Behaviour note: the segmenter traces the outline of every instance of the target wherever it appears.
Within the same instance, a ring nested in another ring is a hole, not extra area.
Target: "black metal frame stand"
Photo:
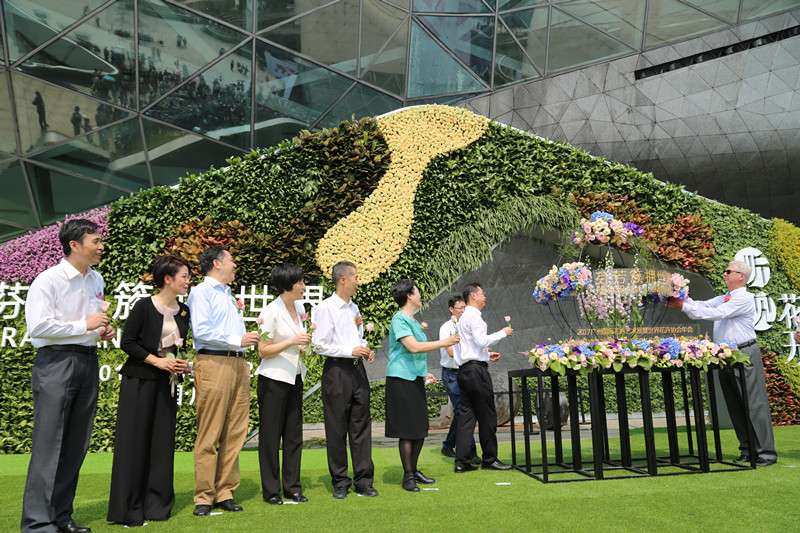
[[[531,451],[532,421],[532,403],[527,378],[537,378],[538,405],[543,405],[545,378],[549,377],[554,414],[559,412],[559,374],[536,368],[508,371],[509,395],[513,394],[512,382],[514,378],[521,378],[523,421],[524,463],[517,462],[517,442],[515,426],[511,423],[512,461],[516,469],[544,483],[655,476],[746,470],[755,468],[755,451],[751,448],[754,441],[752,425],[748,416],[748,430],[751,435],[750,466],[723,461],[719,430],[719,419],[715,403],[716,393],[711,373],[720,370],[715,364],[708,371],[711,425],[714,442],[714,459],[709,456],[702,388],[702,369],[696,367],[663,369],[654,367],[651,371],[626,366],[619,373],[610,369],[591,372],[588,377],[591,429],[592,463],[584,464],[581,449],[577,371],[567,370],[566,375],[570,422],[571,461],[565,460],[562,441],[562,428],[556,420],[553,430],[553,460],[549,459],[547,433],[544,427],[540,427],[541,461],[534,462]],[[645,457],[632,457],[631,449],[625,374],[633,374],[638,376],[642,407],[643,428],[645,444]],[[650,389],[650,376],[653,372],[661,376],[664,393],[667,424],[668,456],[657,456]],[[603,378],[613,375],[615,382],[620,440],[620,456],[612,458],[610,454]],[[681,454],[674,396],[676,392],[673,375],[680,374],[680,385],[684,406],[687,453]],[[738,374],[745,401],[746,411],[749,415],[743,365],[737,364],[734,368]],[[625,470],[624,475],[606,476],[612,471]],[[566,479],[553,479],[554,475],[575,474]],[[731,467],[711,469],[710,464],[720,464]],[[687,386],[688,372],[688,387],[691,391],[691,411]],[[659,472],[659,468],[669,467],[669,471]],[[694,425],[690,415],[694,412]]]

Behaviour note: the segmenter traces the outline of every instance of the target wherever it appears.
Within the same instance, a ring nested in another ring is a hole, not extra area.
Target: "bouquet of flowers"
[[[311,321],[310,313],[305,313],[301,315],[301,319],[303,322],[305,327],[306,333],[312,335],[316,328],[316,323]],[[301,355],[308,357],[316,353],[320,348],[320,347],[311,341],[301,348]]]
[[[619,372],[627,365],[631,368],[640,367],[648,371],[654,366],[662,368],[676,367],[680,368],[686,365],[707,369],[709,364],[724,364],[749,363],[749,358],[730,343],[724,340],[715,343],[709,339],[661,338],[652,340],[632,339],[614,339],[603,341],[570,340],[559,344],[537,345],[528,353],[531,365],[543,371],[548,370],[563,375],[569,370],[576,370],[585,375],[594,370],[610,369]]]
[[[581,262],[565,263],[562,267],[553,266],[547,275],[538,280],[533,295],[536,302],[542,305],[547,305],[555,299],[562,299],[585,290],[592,283],[592,273],[584,263]]]
[[[604,244],[609,243],[619,245],[625,245],[634,237],[642,236],[643,231],[642,227],[633,223],[624,223],[614,218],[611,214],[601,211],[597,211],[591,215],[590,219],[581,219],[581,229],[570,236],[572,241],[579,246],[586,244]]]

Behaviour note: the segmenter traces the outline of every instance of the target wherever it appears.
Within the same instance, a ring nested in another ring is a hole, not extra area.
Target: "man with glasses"
[[[448,457],[455,458],[456,439],[459,417],[460,403],[460,392],[457,381],[458,366],[455,359],[455,351],[459,349],[457,345],[440,349],[441,357],[441,379],[453,408],[453,416],[447,436],[442,446],[441,453]],[[467,307],[461,295],[453,294],[447,303],[452,317],[441,326],[439,333],[440,341],[458,333],[458,322]],[[471,450],[472,464],[480,464],[480,460],[477,456],[475,442],[473,435]]]
[[[735,261],[730,263],[722,275],[729,291],[725,294],[706,301],[693,301],[690,297],[683,301],[669,299],[668,306],[680,309],[694,320],[714,320],[713,338],[716,342],[721,339],[734,344],[750,358],[751,363],[744,366],[744,371],[750,415],[755,437],[754,449],[757,455],[756,466],[767,466],[777,462],[763,363],[754,328],[755,303],[754,296],[746,291],[746,283],[753,270],[746,263]],[[739,443],[740,455],[734,462],[741,463],[750,462],[750,451],[743,397],[733,368],[725,366],[721,370],[719,375],[722,390]]]

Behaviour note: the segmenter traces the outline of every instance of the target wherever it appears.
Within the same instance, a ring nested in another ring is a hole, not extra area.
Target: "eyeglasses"
[[[727,270],[724,270],[724,274],[730,275],[732,273],[737,273],[742,274],[742,272],[737,271],[729,269],[725,269]]]

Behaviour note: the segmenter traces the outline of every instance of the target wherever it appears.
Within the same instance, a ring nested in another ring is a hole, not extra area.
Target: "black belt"
[[[752,340],[739,344],[738,343],[738,348],[745,348],[753,345],[756,344],[756,339],[752,339]]]
[[[97,346],[90,346],[70,344],[64,344],[62,345],[52,345],[44,346],[44,348],[48,348],[55,351],[64,352],[77,352],[86,354],[91,355],[97,355]]]
[[[327,357],[325,362],[335,363],[344,365],[349,366],[356,366],[360,364],[363,358],[353,358],[331,357]]]
[[[214,350],[202,349],[197,352],[199,354],[218,356],[224,356],[240,358],[245,358],[245,351],[236,351]]]
[[[488,362],[476,360],[471,360],[464,362],[461,366],[461,367],[465,367],[470,365],[477,364],[481,365],[488,368]]]

